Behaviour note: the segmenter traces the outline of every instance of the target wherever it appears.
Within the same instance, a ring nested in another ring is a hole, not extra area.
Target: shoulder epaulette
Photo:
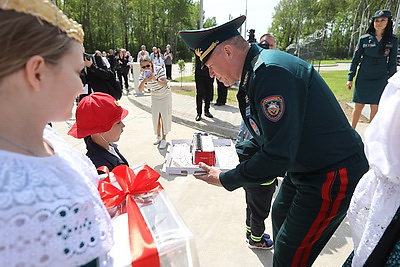
[[[253,67],[253,71],[256,71],[260,66],[264,64],[264,60],[263,59],[261,55],[260,57],[260,53],[254,60]]]
[[[362,35],[360,38],[365,38],[370,36],[371,35],[367,33],[367,34]]]

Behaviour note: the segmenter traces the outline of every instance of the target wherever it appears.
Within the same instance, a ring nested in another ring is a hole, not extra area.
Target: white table
[[[134,81],[134,89],[136,94],[140,94],[139,87],[139,83],[140,67],[140,63],[136,62],[128,62],[128,65],[130,65],[133,71]]]

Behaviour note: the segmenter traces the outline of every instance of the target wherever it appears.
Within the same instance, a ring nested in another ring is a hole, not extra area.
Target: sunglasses
[[[268,42],[264,41],[258,44],[258,45],[264,49],[269,49],[269,45],[270,46]]]
[[[152,65],[149,64],[148,65],[142,66],[140,67],[143,69],[148,68]]]

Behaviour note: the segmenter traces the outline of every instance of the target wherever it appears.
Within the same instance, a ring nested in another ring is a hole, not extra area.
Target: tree
[[[217,25],[216,18],[217,17],[213,17],[211,18],[207,18],[203,25],[203,28],[207,28],[212,27]]]
[[[116,0],[112,1],[96,0],[54,0],[55,4],[61,9],[70,17],[81,23],[85,32],[85,47],[87,52],[94,52],[95,49],[107,51],[110,47],[114,49],[125,48],[131,51],[134,57],[136,51],[140,50],[140,46],[144,44],[148,47],[156,46],[164,49],[167,44],[171,45],[177,58],[182,57],[190,60],[192,54],[178,37],[178,31],[184,29],[193,29],[197,27],[199,6],[198,2],[193,3],[193,0]]]
[[[182,86],[182,79],[183,73],[185,70],[185,61],[183,59],[179,59],[177,63],[178,63],[179,68],[179,72],[181,76],[181,88]]]
[[[272,25],[269,31],[275,35],[278,48],[284,50],[291,44],[299,44],[308,37],[313,34],[320,31],[325,32],[322,44],[325,58],[338,58],[351,57],[356,42],[361,35],[365,33],[370,19],[376,10],[386,8],[391,10],[394,15],[397,10],[398,0],[386,0],[382,1],[374,0],[281,0],[275,8]]]

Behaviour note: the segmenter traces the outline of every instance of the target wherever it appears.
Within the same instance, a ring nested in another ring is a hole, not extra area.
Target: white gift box
[[[176,175],[201,174],[205,172],[197,165],[192,165],[192,155],[190,151],[190,147],[192,140],[186,139],[176,139],[171,141],[171,146],[168,147],[168,151],[166,157],[167,158],[164,166],[166,173]],[[239,164],[239,160],[236,151],[235,146],[230,139],[213,139],[214,147],[215,151],[216,161],[215,167],[219,168],[224,171],[226,171],[235,168]]]
[[[168,197],[165,191],[164,190],[156,192],[148,193],[133,196],[147,225],[152,234],[154,241],[156,245],[160,261],[160,266],[165,267],[173,266],[180,267],[195,267],[199,266],[193,235],[187,227]],[[114,236],[115,244],[109,254],[113,262],[113,266],[132,266],[131,259],[128,226],[128,214],[124,213],[113,218],[112,222],[114,231]]]

